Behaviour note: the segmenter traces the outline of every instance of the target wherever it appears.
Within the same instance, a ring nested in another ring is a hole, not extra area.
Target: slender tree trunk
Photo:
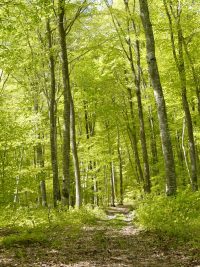
[[[189,169],[187,157],[185,148],[184,144],[185,130],[185,116],[183,120],[182,135],[182,146],[183,154],[184,158],[187,171],[190,178],[191,180],[190,170]]]
[[[93,173],[91,172],[95,169],[96,163],[95,161],[90,160],[88,164],[88,169],[92,174],[91,173],[92,181],[92,188],[91,188],[93,193],[92,194],[92,199],[91,201],[95,206],[97,202],[98,204],[98,199],[97,195],[98,189],[98,184],[96,175]],[[95,121],[90,120],[89,117],[87,107],[87,102],[85,101],[83,102],[84,106],[85,123],[86,137],[88,141],[93,135],[94,137],[95,131]],[[89,146],[88,148],[88,152],[90,150]]]
[[[152,160],[154,165],[158,162],[158,156],[157,151],[156,136],[155,132],[154,119],[152,113],[151,106],[149,106],[148,109],[149,117],[149,121],[151,136],[151,141],[150,139],[151,145]],[[156,174],[157,172],[157,170],[153,170],[155,171]]]
[[[111,205],[112,206],[114,207],[115,205],[115,172],[114,163],[112,159],[113,154],[113,150],[111,140],[110,134],[109,123],[107,120],[105,123],[105,126],[107,134],[108,150],[111,160],[110,161],[110,185],[111,190],[110,194],[111,193],[110,197]]]
[[[114,164],[112,161],[110,165],[111,171],[111,177],[110,175],[111,181],[111,206],[114,207],[115,207],[115,175]]]
[[[80,208],[82,204],[81,187],[80,171],[78,155],[77,149],[76,138],[75,118],[74,105],[72,95],[71,97],[70,108],[70,115],[71,125],[70,123],[71,129],[71,143],[73,159],[74,163],[75,181],[76,199],[76,207]]]
[[[138,150],[137,143],[136,135],[130,127],[128,125],[128,133],[131,144],[132,149],[134,154],[135,160],[136,169],[138,174],[138,179],[140,183],[144,183],[144,179],[142,170],[140,161],[139,154]]]
[[[108,193],[109,189],[108,181],[107,172],[107,165],[104,165],[104,169],[103,167],[104,171],[104,192],[103,205],[105,205],[107,207],[109,204],[109,191]]]
[[[150,193],[151,189],[149,162],[148,155],[146,141],[146,137],[144,123],[143,109],[142,105],[141,92],[141,76],[140,55],[140,45],[136,28],[135,22],[132,15],[131,14],[129,8],[128,0],[124,0],[126,10],[127,14],[127,22],[128,40],[129,56],[128,58],[129,60],[135,86],[137,100],[138,110],[138,114],[140,126],[140,137],[142,149],[142,154],[144,167],[143,171],[144,175],[144,192],[149,193]],[[131,20],[136,39],[134,45],[135,46],[136,58],[137,66],[135,67],[133,59],[132,46],[132,41],[130,35],[130,18]]]
[[[198,190],[197,176],[197,172],[196,155],[194,138],[193,131],[193,125],[189,106],[187,98],[186,81],[186,77],[184,60],[183,53],[183,41],[182,30],[180,25],[180,21],[179,20],[177,27],[178,25],[178,37],[179,57],[179,74],[181,86],[182,96],[182,101],[185,115],[186,119],[188,133],[189,145],[190,156],[191,166],[191,184],[193,192]]]
[[[144,175],[142,170],[138,151],[137,144],[137,140],[135,132],[135,125],[133,117],[132,99],[132,95],[131,88],[128,88],[129,97],[130,101],[130,108],[132,120],[132,124],[133,128],[129,133],[129,135],[131,138],[131,144],[134,152],[136,164],[136,168],[137,168],[139,172],[140,180],[144,183],[142,184],[149,184],[150,187],[150,182],[144,182],[147,180],[151,181],[150,180],[148,162],[146,161],[148,157],[147,153],[143,152],[144,168]],[[126,50],[124,46],[120,31],[121,30],[123,31],[119,22],[114,16],[112,10],[112,9],[107,1],[105,1],[108,8],[115,28],[118,34],[122,49],[130,63],[131,69],[136,87],[138,90],[138,85],[135,71],[134,66],[132,52],[132,46],[130,37],[129,22],[129,17],[128,20],[128,41],[125,36],[125,40],[128,45],[128,53]],[[146,140],[145,138],[145,143],[143,142],[145,137],[146,136],[142,133],[146,133],[144,131],[140,131],[141,142],[143,143],[142,148],[143,149],[145,149],[146,145]],[[139,110],[140,119],[144,120],[143,119],[143,111],[141,111],[142,106],[139,103],[140,112]],[[127,9],[128,5],[128,0],[124,1],[127,11],[129,11],[129,9]],[[140,96],[137,89],[137,100],[139,99],[141,100]],[[144,124],[140,123],[141,128],[145,125]],[[146,185],[144,187],[145,191],[146,186]],[[145,179],[144,181],[144,176],[145,174]],[[136,42],[137,44],[138,46],[138,42]],[[125,73],[126,74],[126,70]],[[125,76],[126,79],[126,75]]]
[[[182,92],[182,100],[185,114],[187,126],[189,143],[190,158],[191,164],[191,184],[193,192],[198,190],[197,175],[197,171],[196,156],[195,145],[193,133],[193,126],[190,112],[185,89],[186,89],[184,85],[182,83],[182,87],[181,85],[183,91]]]
[[[181,135],[177,129],[176,132],[176,145],[177,155],[178,159],[181,164],[182,168],[183,166],[183,151],[182,149],[180,139],[181,141]]]
[[[19,195],[19,183],[20,177],[18,176],[20,175],[16,176],[16,186],[14,194],[14,203],[15,205],[19,203],[20,202]]]
[[[154,90],[154,94],[157,106],[158,115],[161,137],[163,154],[164,156],[166,176],[166,195],[174,195],[176,192],[176,179],[174,159],[171,141],[168,125],[167,115],[166,110],[165,101],[161,84],[160,79],[155,53],[155,44],[153,32],[149,14],[149,10],[147,0],[139,0],[141,17],[142,22],[145,33],[146,40],[147,60],[148,65],[149,69],[149,73],[151,78],[152,84]]]
[[[1,151],[0,154],[0,155],[2,154],[1,158],[0,156],[1,166],[1,187],[2,199],[4,202],[5,198],[5,172],[6,164],[7,150],[5,149]]]
[[[119,204],[122,205],[123,205],[123,169],[122,162],[121,147],[120,140],[119,129],[118,132],[118,152],[119,168],[119,177],[120,193]]]
[[[131,141],[132,148],[135,156],[135,159],[139,174],[140,180],[140,181],[144,182],[144,177],[140,161],[138,149],[137,140],[136,132],[135,119],[133,108],[132,96],[132,92],[130,88],[128,88],[128,93],[129,103],[131,118],[131,126],[133,127],[128,127],[128,130]]]
[[[38,176],[38,177],[40,181],[40,191],[42,203],[42,206],[45,207],[47,206],[46,186],[45,179],[44,175],[45,175],[43,171],[44,167],[44,151],[41,142],[41,136],[42,135],[38,134],[38,141],[39,141],[36,148],[36,156],[37,166],[42,169],[41,170]]]
[[[151,133],[150,142],[151,150],[153,166],[152,170],[154,175],[157,174],[158,174],[158,169],[156,165],[156,164],[158,161],[157,145],[156,140],[155,125],[154,121],[154,117],[152,113],[152,107],[150,104],[148,107],[148,118],[150,129],[150,135]],[[141,71],[141,79],[143,86],[144,90],[145,88],[146,90],[147,86],[143,73],[142,68]],[[149,98],[148,94],[144,96],[149,99]]]
[[[177,33],[178,45],[177,50],[178,48],[178,53],[177,55],[176,49],[174,33],[173,31],[172,18],[166,1],[164,0],[164,4],[166,13],[169,21],[170,34],[171,38],[172,50],[175,62],[178,70],[181,90],[182,102],[183,108],[185,115],[188,134],[189,144],[190,157],[191,165],[191,184],[193,192],[198,190],[197,176],[197,172],[196,155],[194,138],[193,131],[193,125],[190,110],[188,101],[187,97],[186,76],[185,65],[183,51],[183,36],[181,24],[181,7],[177,7],[177,15],[175,15],[171,6],[171,12],[175,20]]]
[[[147,148],[146,141],[146,137],[144,125],[143,112],[142,104],[141,99],[140,85],[138,84],[137,86],[136,93],[138,104],[138,113],[140,125],[140,137],[142,148],[142,152],[144,168],[144,192],[149,193],[150,193],[151,189],[150,173],[149,166],[149,162]]]
[[[71,95],[69,75],[68,61],[68,57],[66,44],[66,40],[64,24],[65,8],[65,1],[63,0],[59,0],[58,3],[58,10],[59,16],[58,23],[60,42],[61,51],[62,67],[63,86],[64,106],[63,117],[64,121],[63,130],[63,170],[62,191],[62,199],[63,205],[70,205],[70,103]]]
[[[17,175],[16,178],[16,186],[14,194],[14,199],[13,201],[15,205],[19,204],[20,202],[19,193],[19,189],[20,175]],[[18,172],[20,172],[22,168],[24,154],[24,150],[22,147],[21,152],[20,159],[18,168]]]
[[[126,138],[124,138],[126,146],[126,150],[127,152],[130,165],[133,172],[136,172],[134,174],[136,177],[136,179],[139,185],[140,182],[139,175],[138,176],[137,167],[136,169],[137,165],[135,163],[135,167],[132,160],[131,154],[129,150],[129,146],[125,139]]]
[[[94,195],[93,202],[95,206],[98,206],[99,204],[98,192],[99,188],[98,190],[98,184],[96,175],[94,175],[93,182],[93,187]]]
[[[195,85],[197,100],[197,104],[199,116],[200,114],[200,82],[198,74],[195,68],[193,60],[190,54],[185,40],[183,38],[183,43],[185,52],[189,61],[190,66],[192,71],[193,79]]]
[[[55,68],[55,64],[54,57],[52,53],[52,39],[51,32],[50,21],[48,18],[47,23],[47,32],[48,42],[49,52],[50,72],[51,85],[50,100],[49,108],[50,126],[50,137],[51,157],[51,162],[53,177],[53,200],[54,206],[55,208],[57,204],[58,203],[56,202],[61,200],[60,187],[59,182],[58,169],[57,148],[57,128],[56,99],[56,89]]]
[[[43,178],[40,182],[40,188],[42,199],[42,205],[43,207],[47,207],[47,199],[46,188],[46,184],[44,179]]]
[[[39,203],[40,205],[41,203],[43,207],[47,206],[46,186],[45,182],[44,163],[44,147],[42,146],[42,142],[43,134],[39,133],[38,127],[36,125],[36,130],[38,141],[35,152],[36,152],[36,155],[34,155],[35,159],[35,164],[39,169],[40,167],[40,171],[37,175],[37,182],[39,182],[38,189],[39,189],[38,194],[39,192],[39,199],[38,197]],[[36,114],[39,112],[39,105],[38,96],[37,94],[34,100],[34,110]]]
[[[85,122],[86,137],[88,140],[90,136],[89,135],[89,122],[88,117],[87,104],[85,100],[84,102],[83,105],[84,103],[84,108]]]

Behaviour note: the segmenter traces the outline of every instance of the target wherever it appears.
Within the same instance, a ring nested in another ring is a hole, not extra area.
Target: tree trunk
[[[44,179],[40,181],[40,189],[42,200],[42,205],[43,207],[47,207],[47,201],[46,188],[46,184]]]
[[[99,191],[98,186],[98,184],[96,175],[94,175],[93,182],[93,187],[94,195],[93,202],[94,206],[98,206],[99,204],[98,189]]]
[[[60,42],[61,52],[62,66],[63,88],[64,104],[63,117],[64,121],[63,130],[63,170],[62,191],[62,199],[63,205],[70,205],[70,103],[71,95],[69,75],[68,61],[68,57],[66,44],[66,40],[64,24],[65,6],[65,1],[63,0],[59,0],[58,2],[58,6],[59,6],[58,10],[59,16],[58,23]]]
[[[40,183],[40,191],[42,203],[42,206],[45,207],[47,206],[46,186],[45,182],[45,178],[44,176],[45,174],[43,168],[44,170],[44,151],[41,142],[41,136],[42,135],[38,134],[38,143],[36,149],[36,158],[37,166],[41,169],[39,174],[38,176]]]
[[[170,134],[169,130],[166,110],[165,101],[161,84],[160,79],[155,53],[155,44],[153,32],[149,14],[148,3],[147,5],[147,0],[139,0],[141,17],[146,39],[147,61],[151,80],[154,91],[154,94],[157,106],[158,115],[160,130],[162,144],[162,148],[164,157],[165,164],[166,178],[166,195],[174,195],[176,192],[176,178],[174,160],[173,152],[171,142]]]
[[[150,181],[148,162],[148,157],[147,152],[146,154],[144,150],[143,156],[144,164],[144,175],[141,166],[139,155],[138,153],[137,140],[136,134],[135,127],[132,103],[132,95],[131,88],[127,87],[128,90],[130,102],[130,107],[132,122],[133,129],[129,132],[129,137],[131,137],[130,141],[131,141],[132,148],[134,152],[136,164],[136,168],[138,169],[140,178],[141,181],[146,184],[149,184],[149,188],[150,186],[150,182],[145,183],[146,179]],[[124,31],[123,30],[119,22],[114,16],[112,10],[112,9],[107,1],[106,0],[106,4],[108,8],[115,28],[118,34],[122,49],[124,52],[130,64],[133,77],[136,87],[138,90],[138,85],[135,71],[134,67],[132,51],[132,45],[130,35],[130,30],[129,19],[127,16],[127,28],[128,32],[127,35],[129,36],[124,36],[124,39],[128,46],[128,53],[126,50],[123,44],[123,42],[120,34],[120,30]],[[145,136],[143,133],[145,133],[144,131],[140,131],[141,135],[140,136],[142,145],[142,149],[145,149],[146,145],[146,141]],[[141,118],[143,121],[143,114],[142,107],[139,103],[138,105],[138,109],[140,109],[139,113],[140,119],[140,124],[141,128],[144,127],[144,123],[141,122]],[[128,0],[124,1],[126,9],[127,13],[128,11],[128,16],[132,17],[131,16],[128,5]],[[137,100],[141,101],[141,97],[140,94],[136,93],[137,95]],[[136,45],[138,45],[138,41],[136,39]],[[140,68],[139,64],[137,68]],[[145,182],[144,180],[144,176],[145,174]],[[143,187],[146,188],[146,185]],[[136,62],[139,63],[139,61]],[[126,70],[125,73],[126,74]]]
[[[173,16],[175,20],[177,33],[178,45],[177,44],[178,55],[177,55],[174,35],[172,22],[172,18],[168,8],[167,2],[164,0],[164,4],[166,13],[169,21],[170,34],[171,38],[172,50],[175,62],[178,70],[181,90],[182,102],[183,108],[185,115],[188,134],[189,144],[190,157],[191,165],[191,184],[193,192],[198,190],[197,176],[197,172],[196,155],[194,138],[193,131],[193,125],[189,106],[187,97],[186,76],[185,65],[183,51],[183,36],[181,24],[181,7],[177,8],[177,15],[171,10]]]
[[[49,52],[50,72],[51,85],[50,100],[49,108],[50,126],[50,137],[51,157],[51,162],[53,177],[53,199],[54,207],[56,207],[58,201],[62,200],[61,199],[60,189],[58,172],[58,168],[57,149],[57,124],[56,103],[56,91],[55,70],[55,64],[54,57],[52,53],[52,39],[51,32],[50,21],[48,18],[47,23],[47,32],[48,42]]]
[[[186,119],[188,133],[189,145],[190,156],[191,166],[191,184],[193,192],[198,190],[197,176],[197,172],[196,155],[194,138],[193,131],[193,125],[191,115],[187,98],[186,81],[186,77],[184,60],[183,53],[183,40],[182,31],[180,23],[180,19],[179,17],[177,28],[178,26],[178,38],[179,58],[179,74],[181,86],[182,96],[182,101],[185,115]]]
[[[20,175],[17,175],[16,178],[16,186],[14,194],[14,205],[16,205],[20,203],[19,192],[19,187]],[[18,172],[20,172],[22,168],[24,154],[24,150],[22,147],[20,158],[18,169]]]
[[[36,177],[39,183],[38,186],[39,190],[39,194],[38,201],[39,199],[39,204],[42,204],[42,206],[47,206],[47,200],[45,182],[44,163],[44,148],[42,145],[43,134],[40,133],[38,129],[38,125],[36,125],[36,132],[38,140],[35,152],[36,152],[35,159],[35,166],[39,168],[40,170]],[[34,110],[36,114],[39,112],[39,101],[38,96],[36,91],[36,95],[34,99]],[[41,182],[42,182],[43,187],[40,186]],[[41,202],[40,200],[41,198]]]
[[[122,205],[123,205],[123,171],[122,162],[121,147],[120,140],[119,129],[118,132],[118,152],[119,168],[119,175],[120,191],[119,204]]]
[[[71,97],[70,108],[70,114],[71,138],[71,142],[72,152],[74,164],[75,181],[76,199],[76,207],[80,208],[82,204],[81,188],[80,171],[78,155],[77,149],[76,138],[75,118],[74,105],[72,95]]]
[[[185,162],[186,167],[189,177],[191,177],[189,168],[188,163],[187,157],[184,144],[185,129],[185,117],[183,120],[182,136],[182,146],[183,154]],[[183,183],[185,183],[185,179],[183,176]]]
[[[1,169],[1,193],[2,195],[1,194],[2,201],[1,199],[2,203],[5,199],[5,174],[6,164],[7,150],[5,149],[1,151],[0,152],[1,157],[0,155]]]
[[[108,183],[107,170],[107,165],[104,165],[104,188],[103,186],[104,190],[104,194],[103,194],[104,196],[103,201],[103,205],[105,205],[107,207],[109,204],[109,187]]]
[[[98,190],[98,183],[96,175],[93,173],[92,173],[95,168],[97,162],[90,160],[88,164],[88,169],[90,172],[91,173],[92,185],[91,190],[92,188],[92,196],[91,201],[95,206],[98,202],[98,198],[97,194]],[[86,137],[88,141],[93,135],[94,137],[95,131],[95,120],[90,120],[87,108],[87,103],[84,99],[83,105],[84,103],[84,111],[85,123]],[[88,153],[90,149],[88,146]]]
[[[150,141],[151,145],[151,149],[153,165],[155,165],[158,161],[157,147],[156,140],[155,128],[154,123],[154,119],[152,113],[151,106],[149,106],[148,109],[149,117],[149,121],[151,137],[150,136],[151,140]],[[156,169],[154,169],[154,174],[158,173],[158,170]]]
[[[138,114],[140,126],[140,137],[142,149],[142,154],[144,167],[143,171],[144,175],[144,192],[149,193],[150,193],[151,189],[150,175],[149,164],[148,154],[147,150],[146,139],[144,123],[143,109],[142,105],[141,92],[141,79],[140,52],[140,45],[136,28],[135,22],[130,12],[128,2],[127,0],[124,1],[127,14],[127,23],[128,39],[129,57],[128,57],[132,73],[135,86],[137,100],[138,110]],[[133,57],[132,48],[132,41],[130,35],[130,18],[131,20],[135,36],[136,39],[134,44],[136,55],[136,62],[137,64],[135,68]]]
[[[133,127],[128,126],[128,131],[132,147],[134,155],[135,155],[135,159],[139,174],[140,182],[144,182],[144,178],[142,169],[140,161],[138,149],[137,142],[136,129],[135,122],[135,118],[133,108],[132,96],[132,92],[130,88],[127,89],[128,93],[129,105],[130,109],[131,119],[131,126]]]
[[[198,112],[200,116],[200,82],[199,78],[198,73],[195,68],[194,63],[190,54],[185,40],[183,38],[183,43],[185,52],[187,56],[190,66],[192,71],[193,79],[195,85],[197,100],[197,102]]]
[[[110,175],[111,181],[111,206],[114,207],[115,207],[115,174],[114,165],[112,161],[110,165],[111,171],[111,177]]]

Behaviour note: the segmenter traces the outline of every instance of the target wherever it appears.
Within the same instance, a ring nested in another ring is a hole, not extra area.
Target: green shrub
[[[174,197],[168,197],[164,195],[154,196],[149,196],[144,199],[139,205],[137,209],[137,220],[139,225],[147,229],[152,230],[157,230],[165,233],[171,236],[177,237],[183,240],[200,241],[200,193],[198,192],[193,193],[186,190],[187,191],[180,192]]]

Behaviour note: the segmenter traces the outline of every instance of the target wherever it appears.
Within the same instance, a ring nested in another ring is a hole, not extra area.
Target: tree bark
[[[157,64],[155,53],[155,44],[153,31],[150,19],[149,10],[147,0],[139,0],[141,17],[142,22],[145,34],[146,40],[147,60],[149,72],[152,84],[154,90],[154,94],[157,106],[158,115],[160,130],[162,144],[162,148],[164,157],[165,164],[166,180],[166,195],[174,195],[176,192],[176,176],[175,171],[174,158],[168,124],[166,109],[165,101],[164,97]]]
[[[111,181],[111,206],[114,207],[115,207],[115,173],[113,160],[110,164],[111,172],[111,177],[110,175]]]
[[[63,117],[64,121],[63,130],[63,170],[62,191],[62,199],[63,205],[67,205],[70,206],[70,104],[71,94],[69,74],[68,61],[68,56],[66,42],[65,30],[64,26],[65,6],[65,1],[63,0],[59,0],[58,3],[58,14],[59,12],[58,19],[58,25],[60,41],[61,54],[62,64],[63,89],[64,103]]]
[[[72,152],[74,164],[75,181],[76,199],[76,204],[75,202],[76,207],[80,208],[82,204],[81,187],[80,171],[78,155],[77,149],[76,138],[75,118],[74,105],[72,95],[71,97],[70,106],[70,117],[71,123],[70,121],[71,131],[71,142]]]
[[[119,181],[120,189],[119,204],[122,205],[123,205],[123,170],[122,161],[121,148],[120,139],[119,128],[118,131],[118,152],[119,168]]]
[[[50,137],[51,157],[51,162],[53,177],[53,203],[55,208],[57,204],[57,201],[60,201],[61,199],[59,180],[58,171],[57,147],[57,118],[56,109],[57,111],[56,104],[56,89],[55,68],[55,62],[54,57],[52,53],[52,39],[51,32],[50,21],[48,18],[46,28],[47,26],[47,33],[49,52],[50,73],[51,84],[50,99],[49,109],[50,125]]]

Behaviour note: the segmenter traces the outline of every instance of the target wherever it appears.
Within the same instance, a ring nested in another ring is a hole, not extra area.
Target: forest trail
[[[175,240],[172,240],[167,237],[158,235],[154,233],[145,231],[140,229],[133,224],[132,220],[134,216],[134,212],[127,206],[120,206],[116,207],[111,207],[106,210],[107,219],[103,218],[95,223],[95,225],[85,226],[75,231],[69,227],[63,228],[55,228],[51,234],[51,242],[32,242],[28,240],[14,244],[10,248],[0,247],[0,267],[12,267],[16,266],[23,267],[65,267],[70,266],[85,267],[89,266],[110,267],[126,266],[141,267],[199,267],[200,263],[198,255],[199,251],[176,244]]]

